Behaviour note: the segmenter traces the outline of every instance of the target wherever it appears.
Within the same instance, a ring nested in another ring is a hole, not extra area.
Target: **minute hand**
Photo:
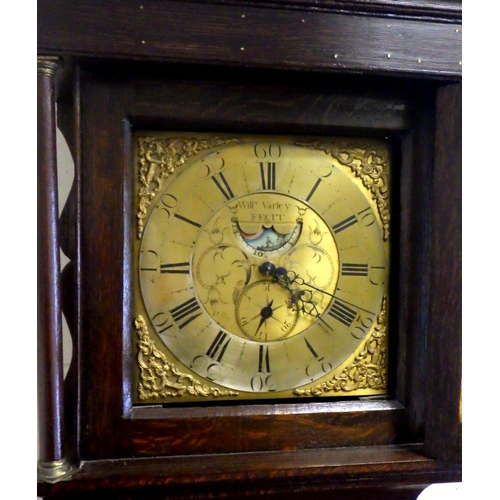
[[[295,283],[312,288],[328,295],[340,301],[351,305],[357,308],[358,310],[366,312],[373,315],[374,313],[355,304],[353,304],[337,296],[319,288],[315,286],[305,282],[305,280],[301,277],[295,274],[295,278],[290,281],[290,283]]]
[[[290,284],[295,283],[301,286],[306,286],[310,288],[314,289],[335,298],[334,294],[333,294],[307,282],[301,277],[299,275],[295,275],[295,277],[290,280]]]
[[[333,294],[313,285],[306,283],[305,280],[293,271],[289,271],[283,267],[276,267],[272,262],[268,261],[259,266],[259,271],[266,276],[273,276],[276,282],[291,292],[290,285],[295,283],[301,286],[304,285],[333,297]]]

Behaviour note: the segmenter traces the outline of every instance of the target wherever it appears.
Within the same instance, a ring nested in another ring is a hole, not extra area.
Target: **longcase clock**
[[[38,494],[44,498],[83,498],[96,494],[118,499],[286,497],[295,498],[416,498],[427,484],[461,480],[461,310],[460,299],[461,183],[461,6],[459,2],[337,2],[156,2],[109,1],[97,4],[61,1],[39,4],[38,65],[39,111],[39,423]],[[64,133],[75,164],[75,181],[59,221],[57,203],[56,126]],[[73,347],[71,367],[62,379],[62,313],[69,326]],[[62,249],[71,262],[60,272],[58,250]]]

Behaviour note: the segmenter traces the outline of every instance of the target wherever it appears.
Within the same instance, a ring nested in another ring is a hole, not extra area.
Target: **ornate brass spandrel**
[[[335,375],[332,379],[321,383],[307,389],[295,389],[294,394],[298,396],[321,396],[328,392],[350,392],[364,389],[385,391],[387,388],[387,349],[386,345],[387,329],[387,297],[384,297],[382,302],[381,309],[377,318],[377,323],[371,335],[365,342],[361,351],[356,356],[352,362],[347,366],[343,370],[339,375]]]
[[[144,220],[147,216],[148,208],[158,192],[162,190],[164,180],[191,157],[208,150],[227,144],[241,142],[236,138],[223,138],[216,136],[205,139],[199,139],[186,137],[164,138],[147,136],[138,138],[139,176],[140,186],[138,192],[138,237],[141,238],[144,230]]]
[[[376,202],[378,211],[383,227],[384,240],[388,240],[390,232],[389,185],[389,162],[387,150],[382,149],[377,145],[347,142],[331,143],[315,141],[313,142],[296,142],[297,146],[305,147],[323,152],[331,156],[342,165],[350,168],[356,177],[360,178],[365,188],[370,191],[373,199]]]
[[[170,398],[181,397],[185,394],[202,397],[237,396],[238,392],[227,390],[222,390],[202,383],[189,374],[183,373],[171,362],[167,358],[161,351],[156,348],[155,343],[151,338],[144,318],[139,315],[134,322],[137,334],[139,338],[138,345],[138,362],[140,370],[140,380],[138,386],[139,399],[143,401],[161,398]]]

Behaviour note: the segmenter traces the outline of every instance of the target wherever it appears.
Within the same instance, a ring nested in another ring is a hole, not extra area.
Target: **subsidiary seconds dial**
[[[299,311],[293,307],[288,290],[270,281],[259,281],[252,284],[241,293],[236,304],[236,314],[238,325],[243,333],[253,340],[268,342],[283,339],[293,334],[298,320]]]

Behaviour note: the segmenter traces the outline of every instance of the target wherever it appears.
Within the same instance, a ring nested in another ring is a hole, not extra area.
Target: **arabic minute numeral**
[[[307,376],[310,377],[311,381],[315,379],[316,374],[320,372],[320,371],[324,374],[329,373],[333,369],[333,365],[327,361],[326,362],[324,356],[320,357],[305,336],[304,339],[307,349],[310,351],[314,358],[314,360],[306,366],[305,371]]]
[[[159,312],[153,316],[151,320],[158,334],[163,334],[172,328],[174,325],[167,314],[163,312]]]
[[[369,277],[370,283],[373,285],[381,285],[385,284],[386,277],[385,268],[386,267],[380,266],[370,266]]]
[[[270,158],[275,160],[280,158],[282,152],[280,144],[276,143],[264,144],[266,143],[256,143],[254,147],[254,154],[259,160],[268,159]]]
[[[153,250],[141,251],[141,264],[144,264],[139,269],[147,278],[151,283],[155,283],[155,277],[157,273],[158,269],[157,264],[159,260],[159,256],[157,252]]]
[[[253,375],[250,382],[251,389],[255,392],[260,392],[264,390],[272,392],[276,390],[277,383],[275,375],[271,372],[269,356],[269,350],[268,346],[260,345],[259,350],[258,373]]]
[[[368,316],[364,317],[360,316],[350,328],[349,332],[354,339],[360,340],[364,338],[368,330],[372,327],[373,323],[373,319]]]

